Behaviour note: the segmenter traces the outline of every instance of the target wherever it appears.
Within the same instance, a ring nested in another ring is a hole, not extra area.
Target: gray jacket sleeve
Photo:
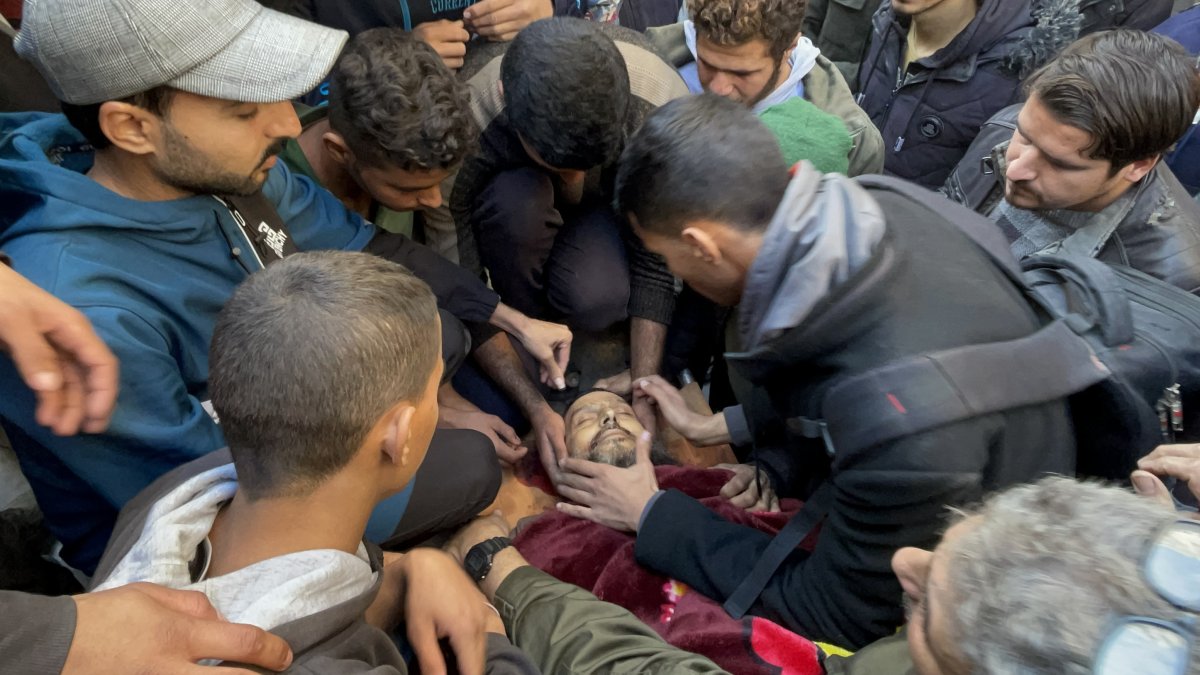
[[[57,675],[63,669],[74,634],[76,619],[76,606],[69,596],[47,597],[11,591],[0,591],[0,671],[8,675]]]
[[[546,673],[664,673],[722,674],[726,673],[707,658],[670,646],[652,630],[623,608],[600,600],[581,588],[558,580],[532,567],[523,567],[514,571],[500,586],[496,594],[495,603],[515,644]]]

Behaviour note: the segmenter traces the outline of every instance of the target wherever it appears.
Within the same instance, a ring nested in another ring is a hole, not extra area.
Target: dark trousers
[[[439,429],[434,435],[427,454],[412,481],[410,488],[378,505],[373,513],[367,532],[368,538],[390,550],[401,550],[409,548],[440,532],[456,528],[468,522],[495,500],[501,481],[500,467],[493,444],[485,435],[472,430]]]
[[[562,209],[556,208],[554,183],[548,174],[535,168],[520,168],[499,173],[479,196],[472,220],[484,266],[489,270],[493,287],[505,302],[530,316],[563,321],[581,331],[600,331],[626,317],[630,290],[628,265],[617,217],[609,204],[598,202]]]

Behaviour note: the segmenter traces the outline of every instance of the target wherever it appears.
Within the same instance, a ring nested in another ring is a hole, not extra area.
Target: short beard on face
[[[784,57],[777,61],[770,77],[767,82],[756,96],[751,100],[745,103],[747,107],[752,108],[772,93],[778,85],[782,69],[783,59],[790,58],[789,54],[785,52]]]
[[[279,139],[265,153],[250,175],[241,175],[225,171],[205,153],[192,145],[168,123],[164,125],[164,157],[153,168],[159,179],[176,189],[194,194],[249,196],[260,190],[266,179],[259,176],[259,168],[269,157],[282,151],[284,142]]]

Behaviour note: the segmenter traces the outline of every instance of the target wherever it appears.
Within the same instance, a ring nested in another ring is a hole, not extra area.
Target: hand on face
[[[576,400],[567,412],[567,455],[572,457],[607,463],[618,466],[628,466],[635,459],[635,445],[637,437],[645,430],[635,414],[634,409],[620,397],[608,391],[592,391]]]
[[[561,478],[561,473],[558,463],[568,455],[565,437],[565,424],[563,418],[551,409],[548,405],[544,405],[541,412],[532,417],[531,422],[541,463],[552,483],[557,486]]]
[[[110,590],[80,595],[73,598],[77,608],[76,629],[62,673],[66,675],[96,675],[120,672],[142,672],[169,675],[215,672],[250,674],[248,670],[228,668],[214,669],[196,665],[199,660],[214,659],[254,665],[273,671],[283,671],[292,663],[292,652],[285,641],[256,627],[223,621],[205,596],[199,592],[174,590],[142,582]]]
[[[636,462],[627,469],[570,457],[562,462],[563,477],[558,489],[561,495],[575,503],[558,503],[557,509],[569,515],[593,521],[614,529],[625,531],[636,531],[643,511],[650,500],[659,489],[650,456],[651,437],[647,431],[638,436],[636,447]]]
[[[1131,480],[1136,492],[1140,495],[1154,499],[1170,508],[1174,508],[1174,501],[1162,478],[1174,478],[1187,484],[1188,488],[1195,497],[1200,501],[1200,444],[1172,444],[1160,446],[1138,462],[1138,469],[1132,473]]]
[[[79,312],[23,278],[5,265],[0,264],[0,348],[10,354],[23,380],[35,393],[37,398],[36,419],[39,424],[49,427],[56,435],[71,435],[80,431],[98,433],[106,428],[115,404],[118,388],[118,364],[116,358],[95,333],[87,319]]]

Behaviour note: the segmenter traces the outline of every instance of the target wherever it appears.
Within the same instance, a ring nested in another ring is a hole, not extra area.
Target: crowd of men
[[[568,514],[632,534],[638,563],[742,614],[758,615],[839,651],[822,662],[827,673],[1199,673],[1200,524],[1175,510],[1183,488],[1200,495],[1200,445],[1165,444],[1125,467],[1120,485],[1077,478],[1088,412],[1070,385],[1030,381],[1031,397],[1000,395],[1020,387],[962,376],[985,346],[1006,345],[1015,379],[1039,363],[1092,384],[1112,374],[1093,357],[1069,362],[1044,346],[1051,318],[1019,279],[1019,263],[1055,255],[1131,268],[1200,302],[1200,215],[1194,123],[1200,113],[1200,5],[1172,15],[1172,2],[1048,0],[741,0],[425,3],[264,2],[249,0],[24,0],[17,33],[4,32],[0,101],[0,383],[0,422],[35,496],[59,559],[88,591],[67,597],[0,590],[0,671],[7,673],[243,673],[245,667],[304,673],[493,673],[724,672],[709,659],[671,647],[631,613],[532,567],[513,546],[504,517],[489,514],[503,471],[532,451]],[[781,497],[806,504],[777,536],[726,520],[683,492],[658,487],[650,445],[669,431],[697,446],[731,445],[738,459],[721,494],[746,511],[778,511]],[[630,367],[581,390],[571,349],[578,335],[620,334]],[[704,382],[713,414],[696,412],[679,390],[692,375]]]

